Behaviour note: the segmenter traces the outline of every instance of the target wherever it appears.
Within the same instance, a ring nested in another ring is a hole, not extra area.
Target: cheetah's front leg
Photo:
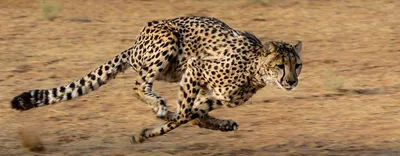
[[[232,120],[228,120],[220,119],[214,117],[208,114],[205,114],[205,115],[196,119],[189,121],[192,125],[197,125],[198,127],[213,130],[217,130],[225,132],[228,131],[233,131],[237,130],[239,126],[236,121]],[[168,112],[165,118],[162,119],[166,121],[169,122],[176,117],[176,113],[174,112],[168,111]]]
[[[232,120],[228,120],[218,119],[207,114],[203,116],[198,118],[191,121],[190,122],[191,124],[199,126],[201,128],[209,129],[214,130],[219,130],[225,132],[229,131],[233,131],[237,130],[239,126],[236,121]]]
[[[186,109],[180,109],[186,111],[180,111],[172,121],[168,122],[162,126],[150,129],[146,128],[141,131],[141,133],[132,136],[131,143],[139,143],[144,141],[149,138],[162,135],[169,132],[178,127],[189,122],[189,121],[197,119],[204,116],[212,110],[222,107],[222,105],[220,105],[216,102],[217,100],[210,99],[206,98],[202,98],[197,100],[190,103],[182,103],[182,107]],[[235,121],[229,120],[232,122],[226,123],[221,123],[222,125],[218,125],[216,121],[229,121],[227,120],[223,120],[217,119],[213,121],[211,120],[216,118],[206,117],[207,123],[200,124],[207,127],[207,128],[224,131],[236,130],[238,126]],[[195,104],[199,104],[192,108],[189,106]]]

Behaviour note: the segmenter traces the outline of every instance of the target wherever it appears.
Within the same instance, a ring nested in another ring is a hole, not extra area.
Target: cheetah
[[[157,118],[165,120],[166,124],[153,128],[146,128],[131,137],[131,143],[142,142],[149,138],[162,135],[188,122],[203,128],[222,131],[234,131],[239,127],[236,121],[215,118],[208,113],[211,111],[223,107],[231,108],[241,105],[247,101],[259,90],[268,85],[277,85],[283,89],[289,91],[296,87],[298,83],[298,79],[302,66],[301,54],[302,44],[300,40],[295,46],[282,41],[272,41],[262,44],[260,40],[249,32],[236,30],[218,19],[212,17],[187,16],[169,19],[150,21],[142,30],[133,45],[116,56],[81,78],[62,86],[48,89],[36,89],[24,92],[11,100],[11,108],[23,111],[64,101],[73,99],[86,94],[97,89],[130,67],[139,75],[134,81],[133,91],[135,96],[150,107]],[[156,80],[174,83],[179,83],[179,91],[176,111],[169,111],[165,100],[152,90],[153,84]]]

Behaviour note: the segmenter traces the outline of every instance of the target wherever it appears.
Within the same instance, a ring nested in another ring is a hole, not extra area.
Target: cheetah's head
[[[282,88],[288,91],[296,87],[298,83],[298,77],[301,71],[302,65],[301,55],[302,43],[300,40],[296,45],[291,45],[287,43],[283,42],[277,42],[273,41],[268,43],[264,46],[263,50],[266,55],[264,55],[263,71],[264,73],[261,79],[268,82],[274,82]]]

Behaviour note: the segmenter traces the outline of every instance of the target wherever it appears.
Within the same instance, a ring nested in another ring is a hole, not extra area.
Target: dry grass
[[[45,150],[45,149],[41,140],[40,137],[36,131],[39,129],[36,127],[24,127],[20,129],[20,138],[22,145],[26,148],[27,148],[32,151],[36,152],[40,152]]]
[[[51,21],[55,19],[60,10],[60,3],[56,1],[42,0],[40,0],[40,5],[41,11],[43,18],[44,18]]]

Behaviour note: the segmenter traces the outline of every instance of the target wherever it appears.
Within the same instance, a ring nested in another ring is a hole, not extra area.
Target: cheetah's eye
[[[282,64],[277,64],[276,66],[281,69],[284,69],[284,65]]]
[[[296,64],[295,67],[297,69],[301,67],[303,65],[299,64]]]

